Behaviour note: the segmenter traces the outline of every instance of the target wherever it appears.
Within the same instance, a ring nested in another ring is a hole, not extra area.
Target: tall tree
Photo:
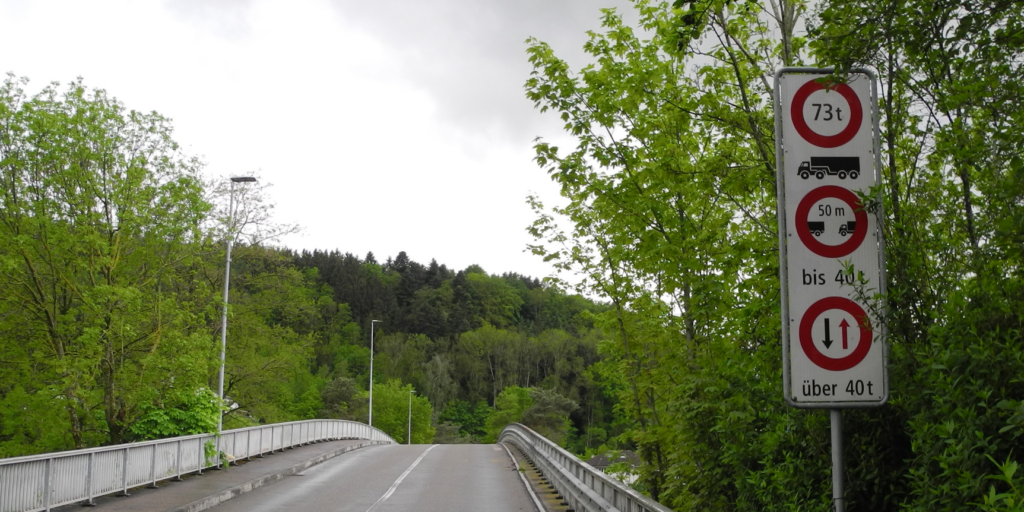
[[[317,306],[318,292],[313,276],[305,275],[293,266],[290,256],[276,249],[259,246],[238,246],[232,258],[232,285],[225,378],[225,398],[230,404],[224,423],[230,427],[247,426],[253,422],[268,423],[283,421],[314,415],[322,408],[319,401],[321,381],[311,374],[316,370],[315,349],[325,334],[323,330],[312,331],[311,326],[322,325],[322,310]],[[302,401],[310,402],[299,407]]]
[[[577,144],[567,151],[540,141],[536,160],[561,187],[568,205],[548,210],[534,197],[536,253],[584,276],[582,290],[608,298],[612,309],[598,318],[598,325],[616,338],[600,346],[609,359],[594,370],[616,390],[645,464],[640,483],[662,501],[682,510],[792,510],[828,500],[827,419],[817,412],[790,410],[782,403],[779,365],[772,100],[771,73],[780,66],[802,64],[809,41],[817,59],[837,66],[836,81],[855,65],[868,64],[880,70],[888,265],[893,401],[884,408],[846,413],[849,506],[875,510],[969,510],[981,503],[995,511],[1020,498],[1012,450],[1021,433],[1022,388],[1012,376],[1021,372],[1021,253],[1022,185],[1020,78],[1024,56],[1022,11],[1011,2],[995,0],[822,2],[809,39],[793,34],[805,6],[802,2],[677,1],[671,4],[638,0],[639,30],[629,27],[611,10],[585,47],[594,63],[575,72],[540,41],[531,41],[529,56],[535,68],[526,93],[543,110],[556,110]]]
[[[0,351],[4,364],[2,416],[17,408],[50,417],[42,408],[61,408],[64,424],[52,426],[68,433],[66,438],[43,433],[29,434],[6,431],[2,435],[22,439],[23,450],[38,451],[122,442],[144,411],[142,406],[189,395],[202,387],[211,367],[212,338],[205,326],[205,309],[210,290],[194,278],[200,265],[202,233],[200,227],[210,206],[203,201],[198,161],[180,153],[167,118],[131,111],[101,90],[90,90],[79,80],[62,89],[54,83],[29,99],[22,89],[27,81],[9,75],[0,89],[0,255]],[[25,424],[14,429],[34,429],[40,426]]]
[[[397,378],[382,384],[374,384],[374,426],[382,430],[400,443],[405,443],[409,442],[410,417],[411,419],[411,441],[418,444],[431,443],[437,430],[431,424],[432,414],[432,406],[426,397],[419,396],[411,385],[403,385]]]
[[[527,95],[542,111],[555,110],[576,142],[568,151],[542,141],[536,145],[536,161],[561,186],[568,205],[549,210],[534,197],[530,199],[539,217],[531,229],[539,241],[533,252],[583,275],[582,291],[600,294],[612,303],[599,325],[618,342],[607,348],[625,379],[620,398],[645,464],[640,481],[656,498],[679,508],[770,509],[786,502],[760,493],[771,473],[750,473],[759,462],[773,457],[738,432],[771,430],[791,420],[780,397],[765,380],[750,381],[750,374],[773,375],[779,372],[774,152],[771,75],[781,63],[797,63],[801,40],[794,37],[795,18],[802,8],[799,2],[682,1],[670,4],[638,0],[639,27],[634,30],[613,10],[604,10],[602,33],[593,32],[584,47],[594,62],[575,73],[545,43],[531,39],[528,54],[535,70],[526,85]],[[827,481],[817,477],[804,482],[804,488],[820,490]],[[815,452],[820,444],[791,448],[796,452]],[[751,411],[771,411],[767,419]]]
[[[946,1],[888,0],[880,2],[824,2],[812,32],[812,47],[819,59],[843,69],[865,64],[878,70],[881,84],[880,104],[887,219],[886,246],[889,272],[888,325],[892,343],[893,417],[902,424],[891,436],[899,472],[889,479],[889,502],[902,498],[906,510],[974,510],[985,496],[993,510],[1007,503],[989,494],[997,468],[992,459],[1007,464],[1020,457],[1014,450],[1022,433],[1019,413],[1024,391],[1011,376],[1024,371],[1020,349],[1022,316],[1020,240],[1024,229],[1024,133],[1018,128],[1024,117],[1020,76],[1024,71],[1024,11],[1008,1]],[[873,488],[860,492],[866,498],[880,494]],[[864,464],[871,473],[882,464]],[[1001,485],[1019,486],[1019,478]]]

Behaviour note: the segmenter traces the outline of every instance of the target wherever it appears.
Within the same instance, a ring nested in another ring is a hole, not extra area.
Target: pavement
[[[158,488],[140,487],[129,490],[129,496],[108,495],[94,500],[97,507],[105,512],[131,511],[136,512],[195,512],[202,511],[247,492],[302,471],[312,466],[352,450],[385,443],[363,440],[339,440],[311,444],[245,460],[238,460],[226,469],[206,469],[200,474],[183,475],[182,481],[166,480],[158,482]],[[64,512],[79,511],[79,503],[53,509]]]
[[[369,447],[329,460],[266,487],[225,502],[208,512],[279,512],[283,511],[326,512],[538,512],[506,451],[501,445],[470,444],[442,445],[413,444]]]

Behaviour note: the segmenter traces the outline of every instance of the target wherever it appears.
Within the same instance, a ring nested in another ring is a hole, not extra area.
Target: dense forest
[[[829,510],[831,478],[828,412],[789,408],[782,394],[773,73],[783,66],[834,66],[837,83],[850,68],[869,66],[878,74],[882,190],[883,222],[889,293],[873,297],[888,329],[891,400],[882,408],[844,411],[847,502],[850,510],[898,511],[1022,510],[1024,482],[1017,471],[1024,433],[1024,164],[1024,9],[1010,0],[827,0],[810,5],[797,0],[681,0],[670,3],[633,0],[635,27],[609,9],[585,46],[591,63],[575,71],[541,40],[529,39],[527,56],[534,69],[525,90],[538,109],[558,114],[575,145],[559,148],[539,138],[535,161],[561,188],[565,206],[551,208],[532,196],[534,252],[574,278],[560,281],[418,263],[403,252],[380,262],[374,256],[273,247],[274,237],[291,229],[270,220],[267,191],[259,186],[238,187],[239,211],[228,215],[227,184],[204,182],[201,163],[179,151],[166,118],[127,110],[106,93],[75,82],[27,96],[23,79],[8,76],[0,94],[0,457],[216,430],[217,413],[224,409],[226,427],[318,417],[367,419],[373,338],[373,423],[404,442],[406,406],[413,401],[413,442],[488,442],[509,421],[523,421],[580,455],[610,448],[635,448],[644,462],[636,486],[676,510],[774,511]],[[234,236],[225,404],[216,397],[225,243]]]

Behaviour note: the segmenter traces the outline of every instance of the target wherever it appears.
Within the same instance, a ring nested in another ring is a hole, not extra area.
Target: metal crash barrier
[[[673,512],[669,509],[617,480],[606,475],[522,424],[512,424],[505,427],[499,436],[499,442],[507,442],[515,445],[532,461],[568,503],[569,507],[577,512],[617,511],[630,512]]]
[[[77,502],[92,504],[95,497],[118,492],[125,494],[132,488],[147,485],[154,487],[159,480],[179,479],[182,475],[221,465],[222,456],[229,462],[316,442],[345,439],[364,439],[382,444],[394,444],[394,440],[382,431],[362,423],[344,420],[305,420],[223,431],[219,438],[214,434],[202,434],[111,446],[0,459],[0,512],[35,512]]]

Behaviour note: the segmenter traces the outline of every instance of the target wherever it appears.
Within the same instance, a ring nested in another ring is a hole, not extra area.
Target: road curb
[[[512,443],[498,443],[504,447],[515,464],[519,476],[527,492],[530,496],[538,512],[556,512],[570,510],[564,505],[561,497],[543,476],[530,459],[528,459],[519,447]],[[515,454],[511,453],[514,449]]]
[[[365,447],[390,443],[382,441],[368,441],[361,443],[347,446],[318,456],[287,468],[261,476],[238,485],[229,488],[207,497],[199,499],[185,505],[169,509],[165,512],[199,512],[210,508],[240,495],[281,479],[295,474],[310,467],[350,451]]]

